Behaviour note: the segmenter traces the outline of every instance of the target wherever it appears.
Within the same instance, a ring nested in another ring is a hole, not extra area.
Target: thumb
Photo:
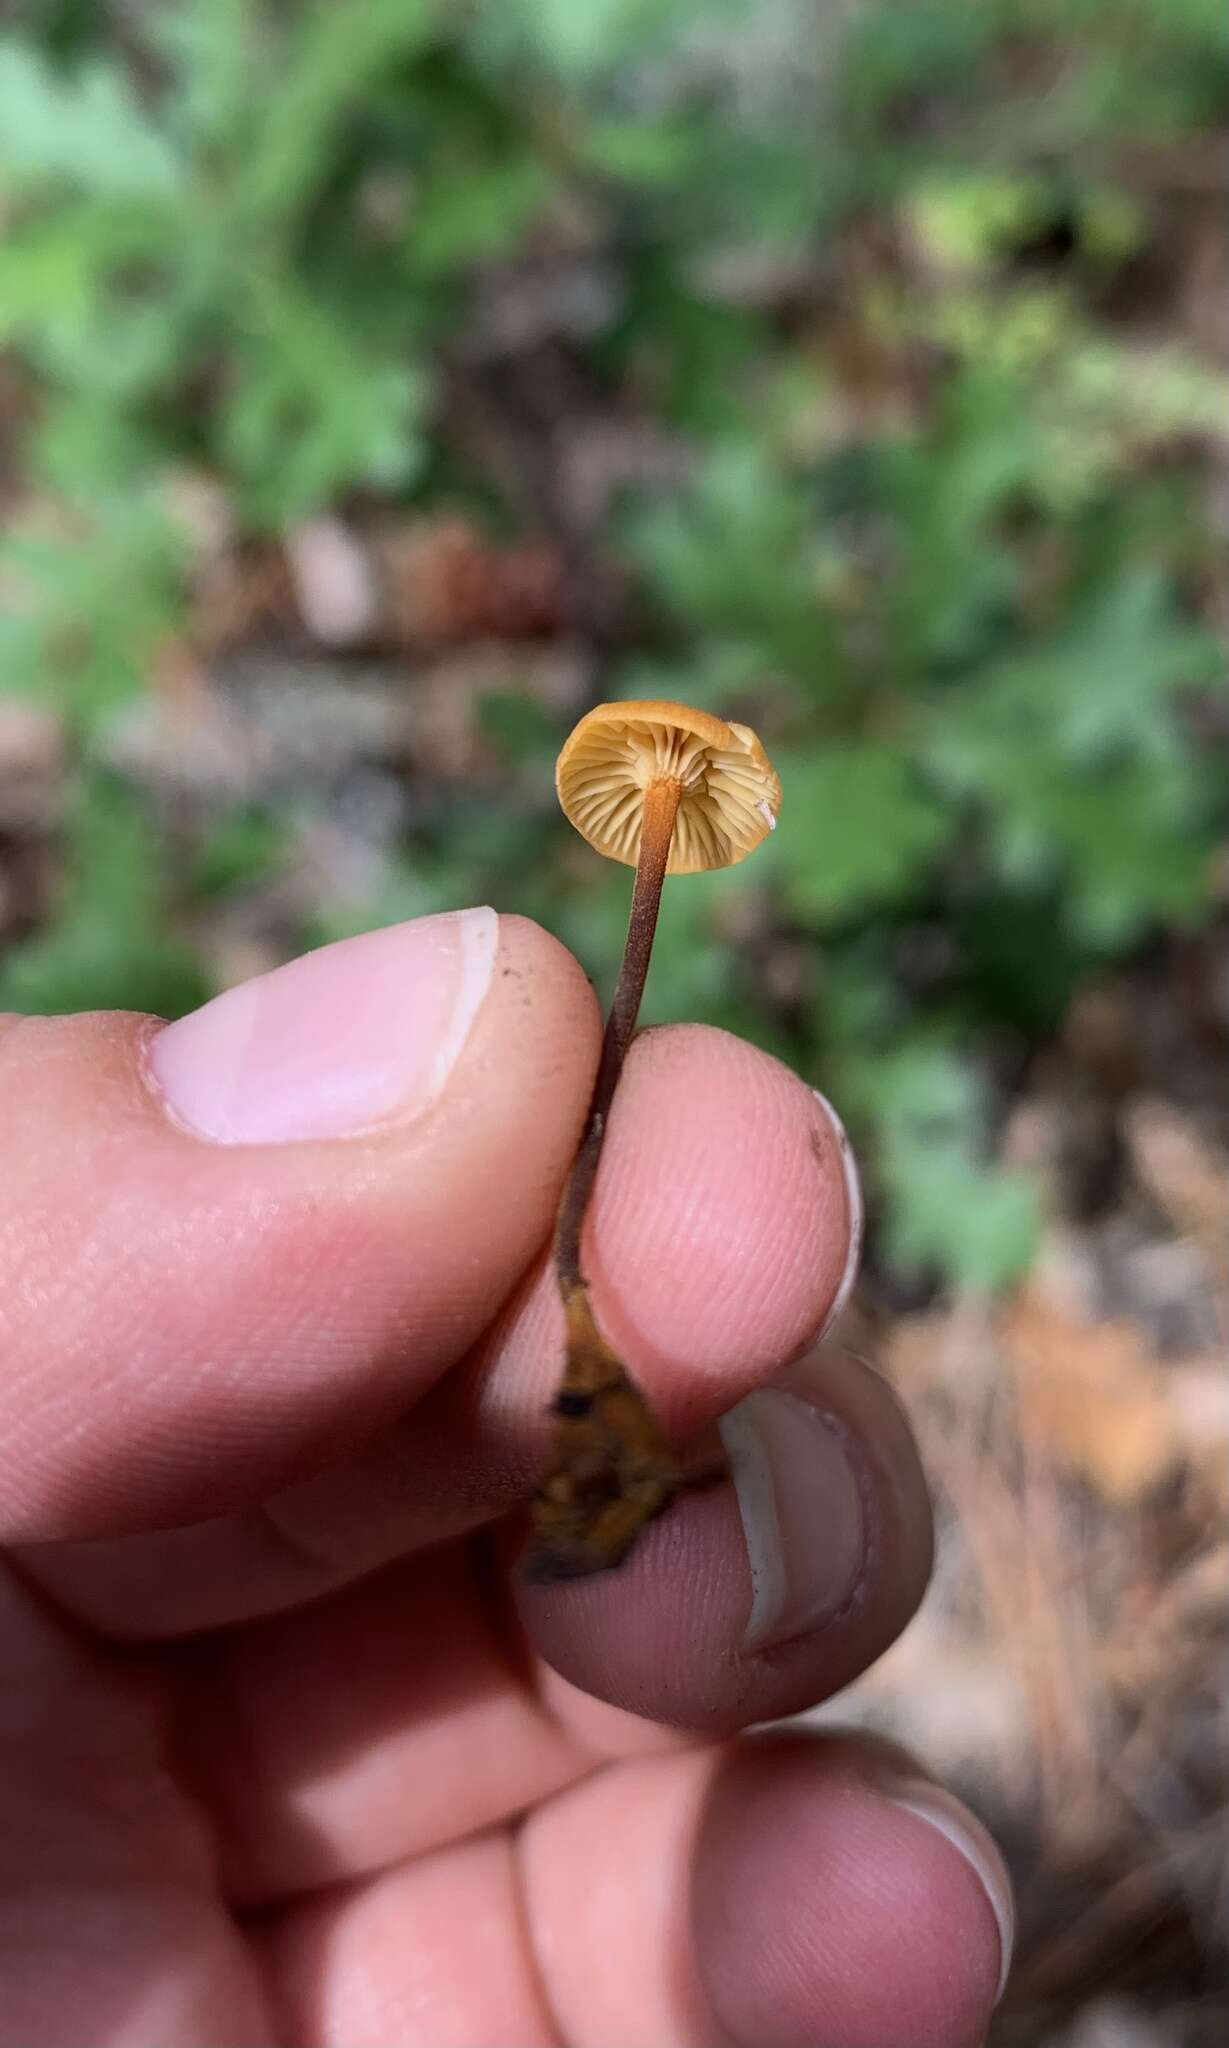
[[[338,1452],[417,1397],[481,1332],[543,1240],[583,1118],[599,1041],[597,1007],[579,966],[533,924],[480,909],[408,923],[329,946],[229,992],[172,1026],[127,1013],[0,1021],[0,1156],[5,1161],[0,1250],[0,1539],[43,1540],[170,1524],[216,1513]]]

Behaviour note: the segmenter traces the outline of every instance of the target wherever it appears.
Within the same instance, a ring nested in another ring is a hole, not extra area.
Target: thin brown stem
[[[599,1162],[609,1111],[634,1031],[648,971],[661,896],[681,792],[679,780],[668,778],[652,782],[645,793],[640,843],[625,949],[606,1028],[586,1129],[563,1194],[557,1218],[554,1255],[557,1276],[564,1300],[584,1283],[579,1260],[581,1233]]]

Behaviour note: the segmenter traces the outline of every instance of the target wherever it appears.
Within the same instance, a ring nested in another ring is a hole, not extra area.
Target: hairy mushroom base
[[[584,1576],[613,1567],[624,1559],[643,1527],[673,1499],[682,1480],[678,1463],[661,1427],[628,1372],[598,1332],[583,1283],[572,1291],[567,1303],[568,1347],[564,1380],[552,1404],[556,1432],[551,1464],[534,1498],[534,1538],[523,1569],[531,1582],[546,1583]]]

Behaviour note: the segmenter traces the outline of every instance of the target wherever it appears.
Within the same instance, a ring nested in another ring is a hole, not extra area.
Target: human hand
[[[684,1495],[615,1573],[552,1588],[516,1586],[518,1513],[543,1456],[563,1322],[543,1249],[591,1086],[601,1027],[585,976],[554,940],[523,920],[476,911],[371,935],[307,957],[169,1028],[133,1015],[1,1020],[0,1529],[11,1550],[1,1585],[0,2042],[16,2048],[540,2048],[713,2048],[717,2045],[950,2048],[982,2039],[1011,1937],[1008,1881],[984,1830],[900,1753],[853,1734],[738,1735],[739,1729],[817,1703],[872,1663],[913,1613],[930,1568],[930,1511],[907,1425],[885,1382],[816,1340],[856,1259],[856,1202],[842,1138],[823,1104],[775,1061],[721,1032],[680,1026],[638,1040],[618,1095],[591,1215],[586,1260],[600,1321],[673,1433],[698,1432],[722,1415],[739,1480]]]

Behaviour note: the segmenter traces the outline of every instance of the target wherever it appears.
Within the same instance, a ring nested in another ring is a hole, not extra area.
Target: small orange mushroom
[[[597,1572],[621,1562],[645,1524],[668,1504],[682,1482],[681,1470],[663,1432],[631,1377],[597,1330],[580,1262],[580,1240],[612,1102],[643,996],[665,875],[723,867],[741,860],[775,827],[781,800],[780,784],[756,735],[748,728],[671,701],[642,700],[598,705],[579,722],[559,755],[555,783],[567,817],[599,852],[636,867],[627,940],[604,1039],[586,1130],[561,1200],[555,1233],[554,1261],[568,1328],[564,1378],[555,1399],[556,1437],[552,1461],[533,1503],[533,1538],[524,1569],[531,1580],[546,1581]]]
[[[691,873],[726,866],[745,858],[775,826],[781,799],[780,784],[758,739],[749,728],[679,704],[650,700],[599,705],[578,723],[559,756],[555,781],[563,812],[597,851],[630,865],[637,866],[651,794],[654,809],[664,813],[675,801],[666,873]]]

